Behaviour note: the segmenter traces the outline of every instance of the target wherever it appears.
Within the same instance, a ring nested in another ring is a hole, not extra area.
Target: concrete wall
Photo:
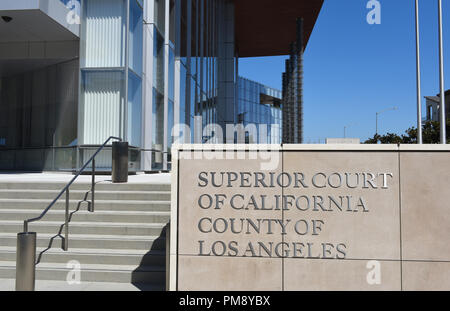
[[[170,278],[170,290],[409,290],[450,290],[450,190],[450,147],[438,145],[295,145],[271,146],[271,152],[257,151],[260,146],[234,146],[227,154],[220,151],[228,146],[219,145],[213,152],[207,151],[209,146],[181,145],[174,152],[172,191]]]

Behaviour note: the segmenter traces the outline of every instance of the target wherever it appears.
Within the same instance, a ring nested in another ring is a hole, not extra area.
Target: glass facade
[[[24,106],[25,111],[30,108],[30,119],[26,115],[17,126],[22,130],[27,123],[34,128],[44,128],[41,133],[32,130],[27,141],[8,135],[11,122],[9,116],[19,112],[6,105],[0,108],[4,111],[0,133],[0,144],[1,148],[41,148],[32,152],[42,152],[41,160],[49,162],[40,166],[49,169],[78,169],[109,136],[118,136],[131,145],[130,158],[133,163],[131,169],[144,171],[169,170],[171,165],[171,148],[174,143],[235,143],[234,139],[211,135],[202,132],[209,124],[218,124],[225,136],[227,124],[268,124],[267,138],[248,137],[249,142],[278,142],[280,134],[276,126],[280,121],[277,91],[237,76],[238,58],[235,42],[235,8],[233,0],[76,0],[77,5],[68,0],[59,0],[81,12],[80,38],[75,47],[80,52],[68,64],[49,67],[45,77],[57,77],[55,81],[47,81],[61,90],[70,90],[70,97],[62,93],[62,110],[55,110],[53,120],[60,123],[48,126],[39,120],[48,120],[37,113],[45,114],[41,108]],[[20,92],[33,86],[33,99],[51,96],[39,93],[46,89],[44,80],[37,72],[23,77],[0,82],[0,89],[10,102],[13,95],[17,97],[17,102],[26,102]],[[97,160],[98,170],[111,170],[111,149],[106,149]],[[50,147],[58,146],[67,150],[45,150]],[[37,79],[35,83],[28,83],[28,79]],[[18,136],[28,137],[25,132]]]
[[[81,159],[86,157],[90,151],[83,150],[83,146],[100,145],[110,136],[120,137],[129,143],[133,148],[142,148],[142,86],[143,64],[143,12],[142,1],[132,0],[83,0],[82,8],[80,68],[81,74],[79,113],[81,118],[78,131]],[[107,168],[111,166],[110,156],[106,153],[99,158],[100,167]],[[140,169],[138,163],[135,169]]]
[[[22,73],[0,77],[0,170],[28,170],[32,171],[51,170],[71,170],[76,168],[77,132],[77,112],[79,69],[78,59],[67,61]]]
[[[228,0],[155,0],[146,2],[152,9],[148,21],[149,34],[154,33],[147,38],[152,42],[152,50],[146,52],[147,70],[152,70],[153,76],[151,83],[152,96],[147,96],[144,104],[152,113],[151,136],[148,132],[144,134],[144,147],[146,156],[143,167],[144,170],[163,170],[170,169],[171,147],[177,137],[184,136],[176,142],[201,143],[207,140],[202,134],[202,129],[208,124],[216,122],[224,127],[228,123],[234,123],[235,117],[234,105],[235,83],[234,8],[233,2]],[[182,133],[174,132],[176,124],[182,125]],[[150,135],[151,139],[145,138]]]
[[[253,123],[258,129],[256,137],[251,131],[246,133],[246,143],[259,143],[280,144],[282,136],[282,122],[281,91],[263,85],[254,81],[239,77],[238,82],[237,118],[237,123],[242,124],[246,127]],[[267,125],[267,131],[261,131],[261,125]]]

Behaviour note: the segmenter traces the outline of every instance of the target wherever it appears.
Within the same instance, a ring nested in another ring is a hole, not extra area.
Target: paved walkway
[[[87,282],[83,282],[80,284],[69,285],[66,281],[36,281],[36,291],[138,291],[155,290],[159,290],[151,287],[138,287],[132,284],[126,283]],[[15,291],[15,279],[0,279],[0,291]]]
[[[5,173],[0,173],[0,182],[50,182],[69,182],[75,175],[68,173],[56,173],[52,172],[46,173],[32,173],[10,172]],[[158,174],[143,174],[129,175],[128,179],[129,183],[162,183],[166,184],[170,183],[170,173],[160,173]],[[78,177],[76,182],[85,183],[91,182],[91,175],[82,175]],[[109,182],[111,181],[111,175],[96,175],[96,182],[102,181]]]

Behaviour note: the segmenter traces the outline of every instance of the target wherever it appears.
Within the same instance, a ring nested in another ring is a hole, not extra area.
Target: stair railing
[[[86,169],[92,162],[91,197],[91,201],[88,205],[88,212],[94,212],[95,206],[95,158],[107,145],[112,140],[122,141],[122,139],[117,137],[111,136],[102,144],[90,158],[75,175],[72,179],[60,192],[56,197],[41,214],[37,217],[25,220],[24,223],[24,231],[18,234],[17,239],[16,268],[16,291],[34,291],[35,287],[35,271],[36,249],[36,232],[29,232],[28,228],[30,223],[41,220],[47,213],[63,195],[65,192],[65,213],[64,236],[62,245],[62,249],[67,252],[68,248],[69,234],[69,188],[75,181]]]

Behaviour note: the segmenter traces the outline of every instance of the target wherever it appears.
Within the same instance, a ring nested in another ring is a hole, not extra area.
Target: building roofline
[[[240,75],[239,74],[238,78],[252,82],[260,85],[264,87],[269,88],[273,90],[277,91],[281,93],[281,90],[274,87],[269,86],[254,80],[244,77]]]
[[[290,54],[290,43],[296,41],[297,35],[297,18],[303,18],[303,44],[306,47],[323,5],[324,0],[234,0],[235,6],[235,34],[236,46],[239,57],[248,57],[269,56],[286,55]]]

